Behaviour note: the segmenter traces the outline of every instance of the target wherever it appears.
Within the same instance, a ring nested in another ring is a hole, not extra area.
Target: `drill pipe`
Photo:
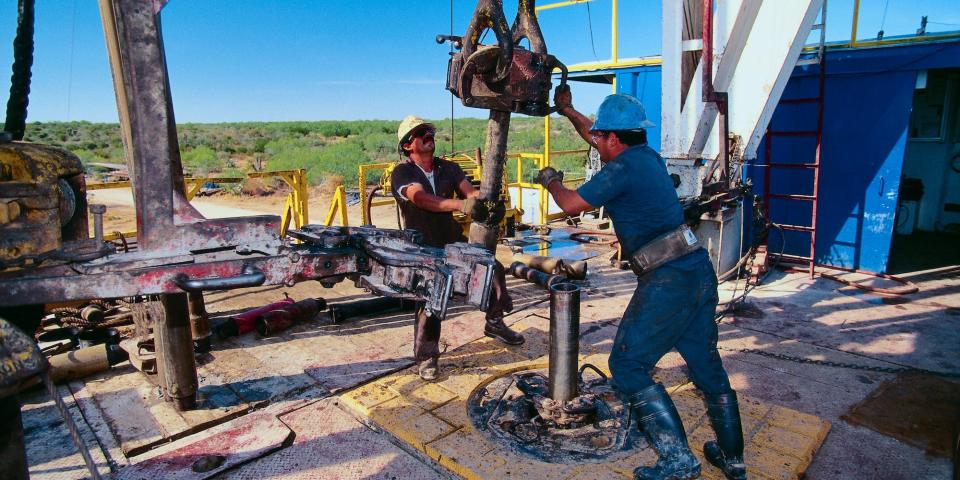
[[[196,353],[205,353],[211,351],[211,337],[212,335],[209,322],[209,316],[205,308],[205,304],[202,291],[192,291],[188,293],[188,301],[191,332]]]
[[[527,266],[549,274],[554,274],[561,273],[561,270],[564,263],[562,259],[556,257],[544,256],[538,256],[520,253],[516,253],[513,257],[514,262],[520,262]]]
[[[578,396],[578,367],[580,300],[580,287],[572,283],[560,283],[550,286],[550,333],[548,378],[550,398],[558,402],[567,402]]]
[[[100,344],[52,356],[47,359],[50,365],[49,374],[51,381],[57,384],[86,377],[99,372],[108,370],[112,366],[128,360],[128,354],[117,345],[113,344]]]
[[[551,275],[529,267],[518,261],[511,264],[509,270],[514,277],[524,279],[530,282],[548,289],[555,284],[567,282],[569,280],[561,275]]]
[[[491,110],[489,116],[485,146],[485,156],[482,167],[479,201],[490,203],[500,201],[504,168],[506,157],[506,148],[511,112]],[[470,225],[469,239],[470,243],[481,244],[491,251],[495,251],[498,235],[499,225],[475,221]]]
[[[398,298],[384,297],[375,297],[377,298],[366,299],[353,302],[331,305],[329,310],[331,321],[335,324],[339,324],[344,323],[347,319],[359,316],[381,313],[393,310],[398,310],[405,311],[414,309],[415,302]]]
[[[574,261],[566,261],[556,257],[544,256],[537,256],[519,253],[513,256],[514,261],[520,262],[529,267],[534,268],[548,274],[564,274],[568,279],[582,280],[586,278],[587,270],[587,262],[582,260]]]
[[[196,394],[198,387],[197,372],[189,318],[187,293],[161,295],[161,300],[165,314],[156,319],[154,326],[154,334],[157,356],[158,377],[166,401],[174,402],[177,411],[192,410],[196,405]]]

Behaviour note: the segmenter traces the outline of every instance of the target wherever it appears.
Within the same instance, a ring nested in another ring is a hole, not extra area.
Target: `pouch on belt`
[[[677,228],[652,240],[630,255],[629,262],[632,270],[639,276],[652,270],[670,261],[688,254],[701,247],[699,240],[688,225],[683,224]]]

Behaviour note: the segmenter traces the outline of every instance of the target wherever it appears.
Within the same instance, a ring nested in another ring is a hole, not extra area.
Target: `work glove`
[[[563,172],[548,166],[540,170],[534,180],[534,182],[540,184],[543,188],[548,189],[549,185],[554,181],[563,181]]]
[[[572,107],[572,94],[569,85],[561,84],[556,87],[554,94],[554,103],[556,111],[562,115],[565,108]]]

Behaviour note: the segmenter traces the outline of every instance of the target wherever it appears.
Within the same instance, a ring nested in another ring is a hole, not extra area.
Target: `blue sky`
[[[435,44],[435,34],[450,32],[451,0],[423,1],[333,1],[171,0],[162,13],[165,44],[177,122],[266,121],[348,119],[398,119],[409,113],[436,119],[450,117],[450,95],[443,89],[448,47]],[[96,0],[36,0],[36,43],[28,121],[80,120],[116,122],[117,113]],[[590,3],[542,11],[539,20],[550,52],[567,64],[609,59],[611,39],[611,0],[596,0]],[[914,32],[924,14],[931,16],[928,31],[960,30],[960,8],[955,0],[862,0],[859,38],[874,37],[882,24],[887,36]],[[660,50],[660,0],[619,0],[619,57],[624,58],[657,54]],[[0,15],[1,71],[9,72],[16,19],[16,1],[5,0]],[[828,40],[849,37],[853,0],[829,0]],[[575,84],[575,105],[584,112],[592,112],[610,90],[610,86]],[[453,33],[463,34],[475,6],[474,0],[453,0]],[[456,101],[454,116],[486,117],[486,111],[464,108]],[[516,0],[504,0],[508,22],[515,16]],[[8,90],[9,73],[0,73],[4,105]],[[539,0],[539,6],[554,0]]]

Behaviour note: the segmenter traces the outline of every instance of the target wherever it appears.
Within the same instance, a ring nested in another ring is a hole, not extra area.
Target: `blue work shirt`
[[[625,258],[653,239],[678,227],[684,222],[683,210],[664,161],[657,152],[645,144],[629,147],[608,163],[587,182],[580,186],[577,191],[586,202],[595,207],[603,206],[613,222],[616,233],[622,247]],[[706,250],[702,249],[667,263],[672,267],[689,269],[707,257]]]

